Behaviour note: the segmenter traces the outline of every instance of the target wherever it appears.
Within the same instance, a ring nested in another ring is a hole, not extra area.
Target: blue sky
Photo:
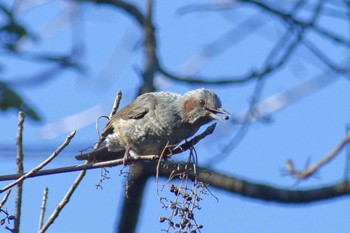
[[[25,171],[34,167],[50,154],[74,128],[74,124],[61,131],[49,125],[63,126],[62,119],[90,110],[76,122],[76,126],[85,120],[91,124],[77,129],[77,134],[68,148],[47,167],[58,167],[78,164],[74,157],[80,150],[96,142],[94,119],[99,115],[108,115],[117,89],[123,91],[122,107],[134,99],[140,82],[137,71],[142,68],[142,48],[139,44],[142,39],[138,26],[123,13],[107,7],[85,4],[79,10],[80,17],[74,28],[79,32],[78,43],[85,47],[81,61],[87,69],[85,76],[67,70],[46,84],[34,86],[17,86],[17,90],[33,104],[44,119],[39,123],[26,119],[24,130]],[[272,115],[270,124],[254,123],[238,147],[224,160],[213,165],[218,171],[255,181],[292,189],[317,187],[339,181],[344,177],[345,157],[344,151],[318,173],[318,178],[311,178],[295,186],[295,180],[281,175],[286,159],[292,158],[298,168],[302,168],[309,157],[313,163],[322,158],[336,146],[345,135],[345,125],[349,124],[350,108],[350,85],[347,79],[335,76],[335,82]],[[205,46],[214,41],[240,22],[255,15],[261,24],[248,36],[244,38],[244,29],[237,30],[237,36],[231,37],[239,42],[224,49],[219,55],[207,62],[195,73],[208,77],[247,73],[253,68],[258,69],[269,50],[283,32],[275,18],[262,16],[256,11],[244,8],[220,12],[207,12],[179,15],[175,11],[190,2],[157,1],[154,14],[158,41],[158,51],[164,66],[171,70],[192,73],[196,64],[192,58]],[[306,205],[284,205],[248,199],[211,188],[218,200],[210,196],[203,196],[202,210],[196,213],[197,221],[204,225],[204,232],[348,232],[350,225],[348,218],[348,197]],[[100,170],[89,171],[70,202],[47,232],[82,232],[112,232],[118,218],[124,192],[124,178],[118,174],[121,168],[109,168],[111,179],[104,182],[102,191],[94,189],[99,177]],[[39,29],[47,35],[40,44],[23,43],[24,49],[33,52],[44,52],[67,53],[72,47],[72,27],[54,30],[54,23],[45,29],[45,25],[61,15],[67,5],[57,0],[22,12],[22,20],[34,30]],[[49,187],[47,218],[78,174],[72,173],[30,179],[25,182],[22,219],[22,231],[36,232],[43,189]],[[313,56],[301,47],[280,72],[273,75],[266,82],[262,99],[291,88],[326,71],[319,61],[308,62]],[[1,174],[15,173],[15,137],[17,129],[17,112],[12,111],[0,114],[0,145],[13,148],[0,156],[0,166]],[[169,214],[162,209],[157,197],[154,181],[150,178],[144,200],[137,232],[157,232],[166,226],[158,223],[158,217]],[[221,150],[240,128],[232,123],[219,124],[214,134],[199,143],[197,149],[200,165],[215,156],[222,156]],[[218,93],[225,109],[234,114],[246,109],[254,87],[254,82],[245,85],[216,87],[207,87]],[[2,55],[1,62],[6,68],[1,77],[6,80],[21,77],[41,70],[44,66]],[[190,86],[176,83],[164,77],[156,77],[158,90],[182,92],[203,86]],[[348,51],[323,41],[311,34],[310,38],[320,42],[320,46],[331,53],[338,61],[348,61]],[[344,32],[344,25],[325,18],[322,22],[333,30],[342,32],[348,37],[348,29]],[[7,204],[10,212],[14,197],[13,193]],[[183,153],[177,158],[186,160],[187,154]],[[31,150],[45,147],[44,152]],[[143,9],[143,3],[137,4]]]

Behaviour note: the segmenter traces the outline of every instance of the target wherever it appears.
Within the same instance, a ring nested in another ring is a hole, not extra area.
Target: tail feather
[[[105,147],[100,147],[90,152],[82,154],[76,156],[74,157],[78,160],[86,160],[90,163],[93,163],[106,161],[123,158],[125,153],[125,149],[121,148],[120,150],[116,151],[110,151]]]

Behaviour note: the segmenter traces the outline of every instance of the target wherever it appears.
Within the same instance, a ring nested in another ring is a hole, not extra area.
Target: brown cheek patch
[[[183,109],[185,114],[188,115],[189,112],[196,107],[197,103],[197,101],[195,99],[191,98],[192,99],[187,99],[189,100],[185,101],[184,105],[184,109]]]

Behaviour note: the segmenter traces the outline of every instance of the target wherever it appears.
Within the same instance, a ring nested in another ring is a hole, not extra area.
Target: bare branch
[[[323,166],[328,163],[338,155],[343,148],[350,142],[350,133],[346,135],[346,136],[337,147],[321,160],[312,166],[308,168],[303,171],[297,171],[294,166],[293,162],[290,159],[286,161],[286,168],[290,175],[298,179],[305,179],[311,177],[316,172]]]
[[[231,84],[232,85],[243,84],[249,81],[259,78],[264,78],[271,74],[275,72],[285,64],[300,42],[300,38],[301,38],[304,32],[303,30],[299,30],[296,34],[292,40],[284,50],[283,53],[278,60],[273,63],[266,65],[259,70],[254,70],[244,75],[235,77],[231,76],[232,77],[221,77],[214,79],[215,80],[197,76],[186,76],[176,75],[166,70],[158,62],[158,71],[165,76],[173,80],[190,84],[194,84],[217,85],[227,85]]]
[[[2,209],[2,208],[6,202],[12,190],[13,189],[9,189],[3,198],[0,203],[0,209]]]
[[[317,58],[325,64],[332,70],[338,73],[343,74],[348,76],[348,75],[350,68],[349,66],[341,67],[336,64],[324,53],[315,45],[312,42],[305,38],[304,37],[302,41],[306,48],[308,48],[315,56]]]
[[[42,227],[44,222],[45,213],[46,209],[46,205],[48,193],[48,189],[47,186],[44,190],[43,195],[42,203],[40,211],[39,220],[39,225],[38,230],[39,232]]]
[[[119,107],[122,96],[122,92],[119,90],[117,93],[111,112],[108,118],[109,121],[112,117],[117,111]],[[105,140],[108,133],[108,131],[103,131],[99,136],[98,142],[95,144],[94,148],[95,148],[99,147],[101,143]],[[96,124],[96,129],[98,129],[97,122]],[[108,123],[107,121],[106,125]]]
[[[350,163],[350,143],[348,143],[346,147],[346,159],[344,173],[344,179],[349,180]],[[346,133],[349,134],[350,132],[350,124],[347,124],[346,127]]]
[[[113,118],[112,117],[118,110],[122,96],[122,92],[119,90],[118,90],[113,106],[111,112],[109,116],[109,119]]]
[[[23,129],[24,119],[25,117],[24,112],[20,111],[18,115],[18,132],[16,138],[17,153],[16,160],[16,171],[18,175],[22,175],[24,171],[23,166]],[[15,212],[14,216],[15,218],[14,223],[14,227],[12,232],[17,233],[19,233],[20,225],[21,210],[22,202],[23,184],[23,180],[21,180],[16,183],[17,185],[16,193],[15,208]]]
[[[58,148],[57,147],[56,151],[52,154],[44,161],[27,173],[23,175],[22,176],[23,172],[19,175],[22,175],[16,180],[8,185],[4,187],[0,190],[0,194],[1,193],[7,190],[15,185],[20,183],[21,182],[25,179],[29,177],[33,177],[36,173],[50,162],[68,145],[71,140],[75,135],[76,132],[74,130],[66,139],[62,145]]]
[[[73,166],[58,168],[50,169],[39,171],[33,172],[31,171],[23,175],[25,178],[55,174],[71,172],[86,170],[107,167],[117,166],[123,164],[123,159],[118,159],[114,160],[107,161],[90,164],[85,164]],[[213,124],[207,128],[204,132],[179,146],[172,151],[168,150],[164,157],[171,155],[172,156],[183,152],[189,149],[196,144],[202,139],[212,133],[214,129],[216,124]],[[159,155],[146,155],[140,156],[134,158],[132,157],[128,159],[132,164],[132,162],[153,161],[159,159]],[[17,174],[8,175],[0,176],[0,181],[11,180],[18,179],[14,183],[18,181],[22,177]],[[0,193],[8,189],[11,184],[0,190]],[[72,139],[68,137],[63,145],[59,149],[64,145],[68,144],[68,140]]]
[[[118,228],[115,232],[131,233],[135,233],[137,224],[140,214],[139,213],[143,202],[142,202],[144,195],[144,191],[146,187],[147,181],[149,177],[144,175],[147,169],[145,165],[141,163],[137,163],[129,167],[130,171],[128,177],[126,185],[126,189],[127,195],[124,199],[122,208],[120,216],[118,216]]]
[[[153,91],[155,90],[154,83],[154,78],[157,71],[158,65],[158,57],[156,51],[157,44],[155,34],[153,22],[153,0],[147,0],[147,5],[146,3],[147,10],[144,22],[143,28],[145,37],[144,38],[144,47],[145,53],[144,70],[142,75],[143,83],[139,91],[139,95],[144,93]]]
[[[93,2],[97,4],[108,4],[116,7],[120,9],[125,11],[128,14],[134,19],[135,19],[138,24],[142,27],[144,24],[144,17],[140,10],[135,6],[125,1],[117,0],[77,0],[75,1],[82,2]]]
[[[294,18],[290,13],[286,13],[263,2],[264,1],[248,0],[244,0],[244,2],[255,5],[259,7],[265,11],[271,13],[276,16],[280,17],[280,18],[288,23],[289,22],[293,23],[294,25],[299,27],[302,28],[309,28],[314,31],[327,38],[334,42],[342,44],[348,47],[350,46],[350,41],[345,38],[335,34],[317,25],[313,19],[307,22]],[[321,3],[325,1],[319,1],[319,4],[323,4]]]
[[[171,151],[171,156],[181,153],[189,149],[199,142],[199,141],[203,139],[207,136],[213,133],[215,129],[216,125],[216,122],[208,127],[207,128],[204,132],[196,136],[189,141],[184,143],[175,149]]]
[[[198,180],[208,185],[233,194],[237,194],[241,196],[272,202],[288,204],[300,204],[311,203],[323,200],[344,196],[350,196],[350,184],[348,181],[344,181],[327,186],[297,190],[292,190],[289,188],[280,188],[261,183],[255,183],[245,179],[238,179],[233,176],[221,173],[201,167],[197,166],[198,176]],[[182,163],[180,167],[178,163],[167,163],[166,165],[162,164],[159,175],[163,177],[168,178],[176,168],[178,172],[185,171],[185,164]],[[154,170],[157,164],[155,163],[146,165],[149,171],[144,173],[144,175],[155,176]]]
[[[314,202],[346,195],[350,195],[350,183],[345,181],[340,183],[335,184],[318,188],[313,188],[306,190],[290,190],[290,188],[279,188],[269,185],[256,183],[243,179],[239,179],[233,176],[217,172],[214,170],[210,170],[204,167],[197,167],[199,176],[199,180],[209,185],[217,188],[226,191],[248,197],[267,201],[271,201],[283,203],[301,203],[299,204]],[[146,169],[143,174],[144,178],[155,176],[156,166],[157,168],[157,162],[155,157],[152,158],[148,157],[147,161],[153,160],[155,163],[148,163],[147,166],[143,166],[144,159],[140,157],[141,158],[135,160],[134,166]],[[83,168],[83,170],[110,166],[116,164],[120,165],[123,163],[123,159],[120,159],[111,161],[70,167]],[[169,162],[160,164],[159,176],[168,178],[172,171],[179,166],[179,163]],[[32,176],[47,175],[51,175],[53,169],[50,169],[46,174],[42,170]]]

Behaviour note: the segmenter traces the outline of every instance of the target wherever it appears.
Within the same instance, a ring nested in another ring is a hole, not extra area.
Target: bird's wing
[[[141,96],[131,103],[112,116],[106,124],[105,128],[104,129],[101,134],[101,136],[105,136],[113,132],[113,122],[117,119],[119,118],[124,120],[133,119],[142,119],[156,104],[156,99],[152,93],[148,93]]]
[[[113,118],[115,118],[119,117],[125,120],[130,119],[140,119],[144,117],[149,111],[150,110],[148,106],[141,106],[137,104],[134,104],[134,101],[133,103],[124,108],[113,116],[111,120],[113,120]]]

